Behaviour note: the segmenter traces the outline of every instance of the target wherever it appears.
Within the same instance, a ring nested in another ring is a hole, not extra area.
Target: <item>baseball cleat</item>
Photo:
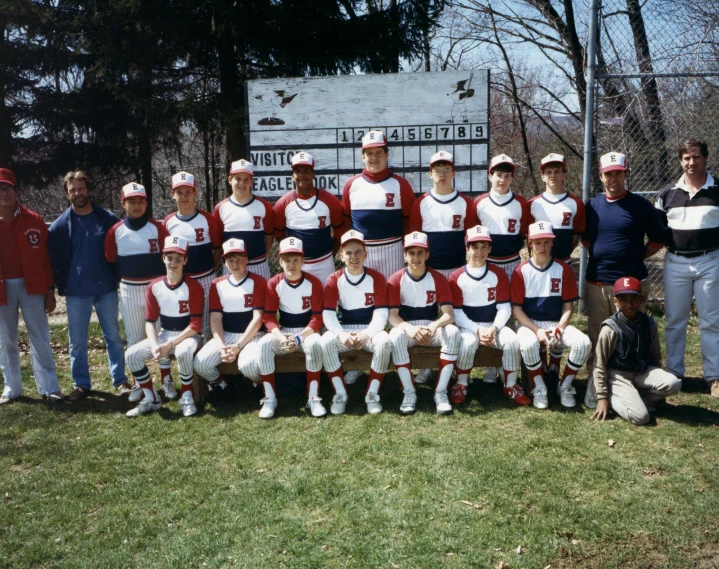
[[[434,392],[434,400],[436,405],[436,409],[437,413],[445,415],[450,414],[454,411],[453,410],[448,398],[446,390],[442,390]]]
[[[154,402],[148,399],[143,399],[137,407],[127,412],[126,416],[131,418],[141,415],[150,413],[154,411],[159,411],[161,408],[161,402]]]
[[[335,394],[332,400],[331,408],[330,410],[333,415],[337,415],[345,413],[346,405],[349,396],[340,394]]]
[[[359,371],[348,371],[350,372],[346,372],[344,377],[346,385],[351,385],[355,383],[361,377],[363,372]]]
[[[497,383],[498,381],[497,368],[491,367],[493,368],[485,368],[483,379],[483,383]]]
[[[277,406],[277,398],[264,398],[261,400],[262,406],[259,412],[259,417],[262,419],[269,419],[273,417]]]
[[[560,397],[561,405],[568,408],[572,408],[576,406],[576,401],[574,396],[576,393],[576,389],[571,385],[564,387],[560,385],[557,390],[557,392]]]
[[[128,397],[128,401],[133,402],[139,402],[143,400],[144,396],[143,390],[136,383],[132,388]]]
[[[533,399],[533,404],[535,408],[542,409],[548,409],[548,402],[547,389],[544,387],[537,387],[532,391]]]
[[[307,404],[307,408],[309,408],[312,416],[318,418],[326,416],[326,408],[322,405],[320,397],[315,396],[309,398]]]
[[[381,413],[383,409],[380,400],[379,395],[370,391],[365,397],[365,401],[367,405],[367,409],[368,413],[373,415]]]
[[[532,404],[532,400],[525,394],[521,385],[516,384],[511,387],[507,387],[503,388],[503,392],[505,396],[513,400],[514,403],[521,406],[528,406]]]
[[[428,382],[431,378],[432,373],[431,369],[420,369],[415,378],[415,384],[423,384]]]
[[[450,392],[451,390],[450,400],[452,404],[456,405],[460,405],[465,403],[467,394],[467,386],[457,383],[451,387]]]
[[[594,409],[597,407],[597,398],[593,378],[590,377],[587,382],[587,387],[585,396],[584,400],[584,404],[587,408]]]
[[[179,403],[181,407],[183,412],[183,416],[188,417],[193,415],[197,413],[197,408],[192,395],[193,392],[187,391],[180,397]]]
[[[402,403],[400,407],[400,414],[413,414],[416,410],[416,405],[417,397],[415,389],[405,389],[403,391],[404,395]]]
[[[163,390],[167,399],[172,400],[176,399],[178,394],[174,384],[174,381],[170,378],[169,380],[163,381]]]

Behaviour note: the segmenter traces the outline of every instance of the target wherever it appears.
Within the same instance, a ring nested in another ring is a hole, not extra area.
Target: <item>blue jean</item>
[[[125,373],[125,359],[124,346],[120,335],[118,319],[118,294],[116,290],[97,296],[70,296],[66,297],[68,320],[71,370],[73,379],[76,387],[91,388],[91,381],[89,372],[87,347],[88,341],[88,332],[92,311],[94,306],[107,345],[109,372],[115,387],[127,382],[127,377]]]

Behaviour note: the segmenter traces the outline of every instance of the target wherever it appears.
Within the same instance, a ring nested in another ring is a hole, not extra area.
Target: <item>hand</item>
[[[296,351],[299,347],[294,338],[294,335],[290,334],[286,334],[284,342],[281,344],[281,348],[284,353],[292,353]]]
[[[597,402],[597,406],[595,411],[591,418],[595,420],[601,421],[605,420],[608,414],[609,410],[609,399],[599,399]]]
[[[45,295],[45,300],[44,304],[45,308],[45,312],[48,314],[52,313],[56,307],[56,301],[55,294],[53,290],[49,290]]]
[[[236,354],[234,349],[238,346],[232,345],[228,346],[224,346],[220,348],[220,354],[222,363],[230,363],[234,361],[239,353],[238,349]]]
[[[364,332],[357,333],[353,333],[354,339],[354,345],[356,350],[362,350],[366,347],[370,340],[370,337]]]
[[[338,337],[339,341],[347,348],[353,348],[355,344],[355,338],[353,334],[347,332],[341,331],[343,332],[339,332]]]
[[[151,346],[151,351],[153,358],[153,360],[157,361],[160,357],[160,349],[159,345],[155,344]]]
[[[551,332],[551,336],[558,342],[562,340],[564,330],[565,329],[560,326],[556,326]]]
[[[171,341],[168,341],[158,346],[158,350],[159,354],[158,357],[165,359],[169,358],[170,352],[173,348]]]
[[[545,346],[549,346],[551,341],[546,330],[539,328],[536,332],[536,336],[540,344],[544,344]]]
[[[420,327],[420,340],[417,342],[422,346],[429,346],[432,340],[434,334],[429,327],[424,327]]]
[[[493,326],[489,328],[480,328],[478,331],[478,337],[480,344],[484,346],[491,347],[494,345],[496,338],[496,330]]]

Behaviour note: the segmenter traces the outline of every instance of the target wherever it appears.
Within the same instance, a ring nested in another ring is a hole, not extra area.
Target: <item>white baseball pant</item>
[[[378,245],[367,243],[367,258],[364,266],[378,271],[387,279],[396,272],[404,268],[403,244],[401,240],[393,243]]]
[[[260,347],[260,357],[258,365],[260,375],[274,374],[275,370],[275,355],[287,353],[281,349],[279,340],[272,334],[268,332],[259,343]],[[315,332],[304,339],[298,350],[304,353],[306,358],[306,368],[308,372],[317,372],[321,371],[323,362],[322,355],[321,336]],[[298,334],[305,328],[285,328],[281,330],[283,334]]]
[[[552,348],[552,352],[557,353],[569,349],[568,364],[577,369],[585,364],[592,350],[592,346],[588,336],[569,324],[565,329],[561,338]],[[529,368],[533,368],[540,364],[540,344],[535,333],[518,323],[519,328],[517,332],[521,354],[525,364]],[[553,330],[559,323],[557,322],[531,320],[535,325],[546,330]]]
[[[384,331],[380,331],[373,336],[369,341],[364,351],[372,353],[371,369],[378,373],[383,374],[387,373],[392,350],[388,333]],[[321,340],[324,367],[326,371],[331,372],[341,368],[341,363],[338,353],[344,353],[354,350],[341,343],[337,335],[334,332],[328,331],[322,335]],[[344,331],[351,332],[364,330],[365,328],[361,326],[346,326]]]
[[[194,355],[199,346],[199,335],[187,338],[170,350],[169,355],[174,355],[177,361],[180,374],[184,384],[187,377],[191,383],[194,372],[193,363]],[[126,360],[128,367],[133,374],[141,370],[147,362],[153,359],[150,341],[148,338],[129,348],[126,354]],[[162,344],[180,335],[183,331],[171,331],[161,330],[157,337],[157,343]],[[159,358],[160,365],[170,365],[170,358]]]
[[[504,326],[495,337],[494,347],[503,350],[502,361],[502,365],[503,369],[512,372],[520,370],[521,358],[519,341],[515,332],[509,328]],[[456,366],[458,370],[471,370],[474,366],[474,358],[479,345],[479,342],[477,334],[466,329],[460,328],[460,336],[461,338],[458,357]],[[479,323],[479,327],[490,328],[493,323]]]
[[[120,313],[124,326],[127,343],[128,348],[142,341],[146,338],[145,327],[145,316],[146,294],[147,287],[149,283],[143,284],[129,284],[124,282],[120,282],[119,289],[119,307]]]
[[[220,374],[217,367],[222,363],[219,344],[214,338],[203,346],[201,350],[195,355],[194,362],[194,368],[197,373],[211,383],[215,383],[219,378]],[[250,346],[258,342],[264,334],[258,333],[252,341],[240,351],[236,363],[239,369],[243,361],[248,359],[255,354]],[[235,333],[224,331],[224,345],[238,344],[244,333]]]
[[[206,342],[212,338],[212,334],[210,326],[209,305],[209,292],[212,281],[216,278],[215,272],[211,274],[201,277],[195,279],[201,286],[204,292],[204,299],[202,319],[202,328],[203,332],[202,335],[205,342]]]
[[[302,267],[302,270],[318,278],[322,284],[323,290],[330,275],[331,275],[336,271],[334,261],[334,255],[330,255],[327,257],[316,261],[312,260],[306,260]]]
[[[431,347],[441,347],[441,351],[442,355],[447,356],[450,361],[456,360],[459,350],[459,345],[461,339],[459,329],[455,326],[451,324],[436,330],[429,345]],[[410,364],[410,358],[408,349],[419,345],[415,339],[409,337],[405,331],[397,326],[390,331],[389,336],[392,347],[392,359],[395,365],[406,365]],[[412,322],[413,325],[425,325]]]

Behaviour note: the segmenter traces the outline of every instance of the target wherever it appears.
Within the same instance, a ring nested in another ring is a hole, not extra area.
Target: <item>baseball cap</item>
[[[404,250],[413,247],[419,247],[423,248],[428,249],[428,237],[425,233],[421,232],[413,232],[406,235],[404,239]]]
[[[349,230],[342,235],[341,240],[341,245],[343,245],[347,242],[352,241],[358,241],[365,245],[365,239],[364,234],[356,230]]]
[[[14,174],[11,170],[4,168],[0,168],[0,183],[4,183],[15,187],[16,182],[16,178]]]
[[[477,225],[467,230],[466,235],[466,243],[478,242],[482,241],[491,242],[492,240],[491,235],[489,229],[485,226]]]
[[[253,167],[252,163],[244,159],[240,159],[240,160],[232,162],[230,171],[230,175],[241,173],[246,173],[252,176],[254,175]]]
[[[194,175],[183,171],[177,173],[172,176],[172,189],[182,186],[186,186],[194,188],[196,187]]]
[[[641,295],[641,284],[639,280],[633,277],[621,277],[615,281],[614,286],[614,295],[623,294],[632,294]]]
[[[187,255],[189,245],[189,241],[185,238],[181,236],[171,236],[166,237],[164,243],[163,253],[176,252],[185,255]]]
[[[551,223],[544,221],[540,221],[534,223],[529,226],[528,239],[536,239],[549,238],[554,239],[553,227]]]
[[[377,130],[370,131],[362,137],[362,149],[385,146],[387,145],[385,135],[381,130]]]
[[[513,172],[516,172],[516,165],[512,158],[505,154],[501,154],[492,158],[489,167],[489,172],[491,173],[493,169],[497,166],[501,164],[506,164],[511,165]]]
[[[303,249],[303,244],[302,240],[296,237],[289,237],[282,240],[279,244],[279,255],[287,254],[292,253],[304,254]]]
[[[224,257],[231,253],[247,253],[246,246],[244,240],[240,239],[233,238],[228,240],[223,243],[223,257]]]
[[[131,197],[142,197],[147,199],[147,195],[145,187],[142,185],[134,182],[125,185],[122,189],[121,197],[121,201]]]
[[[430,167],[436,162],[443,161],[448,162],[454,165],[454,157],[450,152],[442,150],[432,155],[430,159]]]
[[[600,173],[603,173],[616,170],[627,170],[626,161],[626,156],[623,154],[615,152],[611,152],[601,156],[600,161]]]
[[[300,165],[308,165],[314,169],[315,163],[313,156],[306,152],[300,152],[293,155],[291,161],[291,167],[293,168]]]
[[[541,160],[540,165],[540,172],[547,164],[557,163],[562,165],[566,168],[567,165],[565,157],[562,155],[554,153],[550,153]]]

